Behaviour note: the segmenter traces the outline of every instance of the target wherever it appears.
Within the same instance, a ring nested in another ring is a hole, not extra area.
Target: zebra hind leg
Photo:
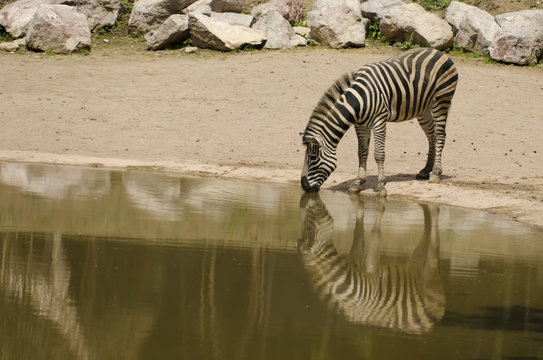
[[[432,105],[432,117],[434,120],[435,132],[435,162],[430,177],[429,181],[433,183],[438,183],[441,181],[442,169],[441,161],[443,148],[444,148],[446,137],[446,123],[449,109],[451,102],[451,97],[447,98],[439,99]]]
[[[417,119],[427,138],[429,147],[427,161],[425,166],[416,176],[416,180],[426,180],[430,179],[430,174],[432,171],[434,166],[436,150],[435,146],[436,140],[434,129],[434,120],[432,116],[430,108],[421,115]]]
[[[360,192],[362,188],[366,181],[366,168],[367,160],[369,149],[369,143],[371,135],[370,129],[366,127],[357,125],[355,123],[355,130],[357,135],[358,141],[358,156],[359,160],[358,177],[350,185],[348,191],[354,193]]]

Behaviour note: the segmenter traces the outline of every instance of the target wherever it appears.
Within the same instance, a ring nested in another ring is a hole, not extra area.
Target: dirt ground
[[[343,73],[395,54],[400,50],[388,47],[342,50],[311,48],[288,51],[251,51],[225,54],[205,51],[190,55],[178,50],[155,53],[131,50],[127,47],[114,51],[106,47],[95,47],[90,55],[50,56],[25,52],[12,54],[0,52],[0,117],[3,125],[0,134],[0,160],[60,163],[122,168],[141,167],[157,170],[231,177],[298,184],[304,153],[298,133],[304,129],[311,111],[326,88]],[[543,67],[519,67],[485,63],[467,56],[452,56],[458,67],[460,79],[447,127],[447,141],[444,151],[444,180],[439,184],[415,181],[414,176],[424,165],[427,148],[426,138],[414,121],[388,125],[386,159],[387,186],[389,197],[406,197],[502,213],[531,225],[543,227]],[[346,188],[345,182],[355,178],[357,166],[356,137],[351,129],[338,147],[339,167],[324,187]],[[370,157],[368,167],[371,177],[365,194],[372,196],[376,170],[374,159]]]

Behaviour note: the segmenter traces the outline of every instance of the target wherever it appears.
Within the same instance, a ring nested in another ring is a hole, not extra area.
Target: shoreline
[[[529,194],[523,194],[523,190],[513,191],[505,183],[497,189],[491,189],[478,183],[460,183],[450,179],[443,180],[438,184],[432,184],[425,181],[414,180],[414,176],[402,174],[394,176],[390,176],[387,185],[388,199],[406,199],[412,201],[434,203],[482,211],[507,216],[513,220],[543,230],[543,202],[533,199],[529,199]],[[176,176],[200,176],[209,177],[214,176],[247,181],[262,181],[279,184],[298,184],[299,171],[293,169],[262,167],[254,165],[234,166],[182,161],[156,161],[97,157],[21,151],[0,151],[0,161],[39,164],[55,166],[76,166],[98,168],[123,171],[132,170],[174,174]],[[350,180],[339,183],[329,184],[320,191],[347,191]],[[376,184],[375,176],[369,176],[366,189],[359,193],[363,196],[376,197],[373,189]],[[335,174],[335,178],[344,177],[348,174],[340,171]]]
[[[44,58],[24,55],[0,55],[3,67],[0,95],[0,116],[5,122],[0,135],[0,160],[127,169],[136,168],[193,175],[216,176],[299,185],[304,152],[299,134],[305,127],[312,111],[325,90],[340,76],[367,63],[383,60],[399,52],[391,49],[352,49],[340,51],[318,48],[279,52],[266,51],[230,54],[160,54],[118,53]],[[425,164],[429,143],[416,120],[387,125],[386,159],[387,190],[389,198],[401,198],[440,203],[503,214],[531,226],[543,228],[543,102],[539,101],[543,93],[543,69],[489,64],[464,57],[452,56],[457,66],[460,78],[447,124],[447,141],[443,154],[443,181],[439,184],[415,181],[415,175]],[[337,150],[337,168],[323,188],[344,191],[345,183],[355,178],[358,168],[357,139],[354,131],[347,131]],[[362,193],[366,196],[374,196],[376,165],[371,154],[368,163],[368,189]]]

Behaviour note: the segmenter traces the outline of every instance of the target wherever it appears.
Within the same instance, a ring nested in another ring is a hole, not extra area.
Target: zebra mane
[[[344,74],[331,85],[322,96],[312,113],[309,121],[303,134],[305,141],[305,136],[315,134],[322,125],[322,121],[326,119],[331,110],[334,106],[334,104],[350,85],[354,79],[355,73],[353,72],[349,72]]]

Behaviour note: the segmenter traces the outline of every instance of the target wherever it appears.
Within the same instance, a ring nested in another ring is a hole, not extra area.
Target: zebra
[[[378,195],[386,197],[386,179],[384,171],[386,127],[386,122],[398,122],[416,118],[427,136],[429,147],[428,155],[425,167],[418,174],[416,179],[440,182],[442,173],[441,158],[446,136],[445,128],[449,108],[456,89],[458,74],[453,61],[446,55],[435,49],[413,49],[384,61],[365,65],[357,71],[345,74],[330,86],[316,106],[302,135],[302,142],[306,149],[301,179],[302,188],[307,192],[317,192],[336,167],[336,149],[339,142],[351,125],[354,125],[358,140],[358,150],[359,166],[357,179],[350,185],[349,192],[359,192],[366,179],[366,166],[371,130],[374,136],[374,155],[378,168]]]
[[[437,223],[439,208],[435,205],[421,205],[424,216],[424,232],[422,237],[408,259],[394,259],[382,260],[379,251],[381,220],[385,209],[383,198],[376,198],[376,216],[373,228],[366,239],[364,227],[364,202],[359,199],[355,203],[357,214],[352,246],[348,255],[340,257],[332,241],[333,219],[317,194],[305,193],[300,201],[300,207],[302,214],[302,237],[297,244],[305,266],[309,273],[320,296],[330,307],[343,314],[350,322],[383,328],[394,329],[413,334],[428,332],[439,321],[443,318],[445,310],[445,296],[439,273],[439,241]]]

